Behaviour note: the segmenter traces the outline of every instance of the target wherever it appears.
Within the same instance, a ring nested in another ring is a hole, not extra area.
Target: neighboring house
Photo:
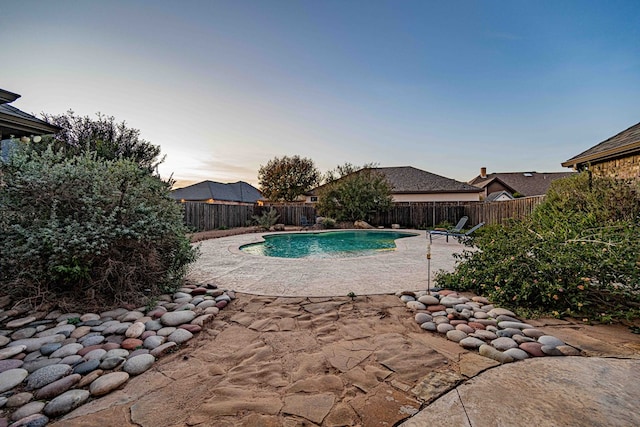
[[[373,168],[372,170],[383,174],[392,186],[391,194],[394,202],[432,202],[436,201],[445,202],[472,201],[478,201],[483,190],[468,184],[408,166],[403,167],[393,167]],[[306,193],[306,202],[311,203],[317,202],[318,195],[324,184]]]
[[[42,135],[55,133],[61,129],[22,111],[8,104],[18,99],[21,95],[0,89],[0,159],[6,159],[11,148],[18,138],[26,143],[30,138]]]
[[[245,182],[241,181],[233,183],[223,183],[211,181],[204,181],[182,188],[176,189],[171,191],[171,197],[176,200],[182,203],[187,202],[200,202],[212,204],[238,204],[253,205],[263,197],[256,188]]]
[[[494,192],[489,194],[485,199],[486,202],[501,201],[505,201],[514,200],[514,198],[511,193],[508,192],[503,190],[504,191],[500,191]]]
[[[484,166],[478,176],[469,181],[469,184],[482,188],[484,193],[485,198],[494,193],[504,191],[508,192],[511,196],[528,196],[545,195],[550,185],[553,180],[569,176],[574,172],[552,172],[548,173],[528,172],[493,173],[487,174]]]
[[[640,122],[562,163],[563,167],[570,167],[578,171],[587,170],[591,171],[594,175],[625,179],[631,179],[640,180]]]

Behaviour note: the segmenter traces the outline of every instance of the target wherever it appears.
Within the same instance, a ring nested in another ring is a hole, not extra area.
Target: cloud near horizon
[[[173,177],[177,181],[173,188],[179,188],[203,181],[208,180],[227,183],[241,181],[246,181],[253,185],[257,185],[257,170],[245,165],[240,165],[232,162],[215,159],[200,160],[198,165],[192,168],[186,173],[184,171]],[[246,176],[253,176],[256,177],[248,181]]]

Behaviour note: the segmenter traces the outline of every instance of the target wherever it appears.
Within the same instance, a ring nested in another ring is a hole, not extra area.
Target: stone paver
[[[637,410],[637,398],[640,394],[640,361],[581,357],[583,358],[551,358],[531,359],[489,370],[470,380],[431,404],[413,418],[403,423],[401,427],[414,427],[440,424],[445,418],[448,425],[481,427],[496,426],[523,426],[553,427],[594,426],[640,426],[640,414]]]

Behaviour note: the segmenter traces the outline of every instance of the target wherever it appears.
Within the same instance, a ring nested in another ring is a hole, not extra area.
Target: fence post
[[[431,226],[434,227],[435,227],[436,223],[436,203],[434,200],[432,210],[432,222]]]

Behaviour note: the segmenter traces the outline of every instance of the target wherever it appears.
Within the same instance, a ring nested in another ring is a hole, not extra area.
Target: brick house
[[[602,176],[640,181],[640,122],[562,163],[563,167],[570,167],[577,171],[588,170],[597,176]]]

